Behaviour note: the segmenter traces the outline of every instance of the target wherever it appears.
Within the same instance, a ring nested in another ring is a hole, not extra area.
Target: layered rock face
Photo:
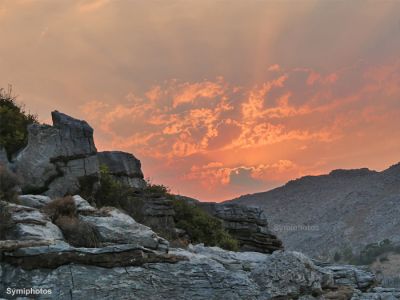
[[[145,187],[146,183],[143,178],[144,178],[141,168],[141,164],[139,160],[135,158],[132,154],[119,151],[105,151],[97,153],[97,155],[100,165],[104,165],[108,168],[108,172],[118,181],[128,186],[141,189]]]
[[[175,225],[174,218],[175,212],[171,204],[171,200],[164,197],[154,196],[146,198],[144,202],[141,210],[143,215],[143,223],[151,228],[157,232],[162,232],[168,235],[171,235],[175,233]]]
[[[127,245],[94,249],[81,248],[70,250],[67,245],[59,245],[22,248],[7,253],[0,265],[0,297],[4,297],[7,288],[29,287],[51,289],[52,295],[37,296],[38,299],[260,299],[392,299],[400,299],[398,291],[393,290],[374,288],[376,281],[374,275],[369,272],[349,267],[343,274],[350,274],[346,277],[337,276],[335,271],[315,265],[310,259],[300,253],[278,251],[271,255],[247,252],[237,253],[225,251],[218,248],[209,248],[198,245],[185,250],[175,248],[168,254],[161,254]],[[56,266],[53,261],[72,262],[76,264]],[[47,269],[37,268],[40,259],[42,265],[47,264]]]
[[[81,121],[56,111],[52,112],[53,126],[35,124],[28,126],[28,144],[15,159],[12,166],[23,180],[22,186],[22,190],[45,194],[51,196],[62,196],[68,194],[74,194],[79,188],[79,178],[85,176],[97,176],[99,170],[99,166],[93,138],[93,130],[85,121]]]
[[[198,202],[196,205],[208,212],[210,214],[222,220],[224,228],[235,238],[240,242],[240,251],[254,251],[264,253],[271,253],[277,250],[283,249],[282,242],[269,230],[266,216],[261,209],[257,207],[245,206],[233,204],[205,203]]]

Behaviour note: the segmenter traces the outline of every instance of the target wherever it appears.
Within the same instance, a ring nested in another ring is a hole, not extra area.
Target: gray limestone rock
[[[52,296],[38,296],[39,299],[176,299],[253,299],[261,300],[275,299],[301,299],[305,300],[328,299],[347,299],[345,298],[324,298],[327,293],[325,283],[327,274],[334,277],[332,272],[316,265],[308,258],[300,253],[277,251],[270,255],[251,252],[229,252],[216,247],[208,248],[200,245],[192,246],[187,250],[173,249],[169,255],[152,262],[136,256],[133,265],[125,265],[110,267],[101,267],[91,264],[99,261],[108,265],[108,253],[113,253],[118,264],[123,262],[120,257],[134,251],[147,251],[131,245],[123,245],[113,248],[108,247],[101,249],[75,249],[62,244],[52,246],[18,250],[12,255],[7,254],[9,261],[0,263],[0,297],[4,297],[5,287],[15,287],[22,286],[51,289]],[[88,264],[79,263],[59,266],[53,269],[24,269],[20,266],[14,266],[15,261],[31,256],[39,256],[47,253],[50,256],[58,252],[58,257],[67,258],[79,261],[78,253],[89,260]],[[374,288],[365,293],[351,289],[347,295],[353,295],[354,299],[399,299],[397,292]],[[345,290],[349,287],[333,286],[336,291]],[[373,298],[368,295],[380,295]]]
[[[119,210],[114,208],[102,209],[103,215],[81,215],[80,218],[94,227],[98,232],[100,236],[100,242],[111,244],[138,244],[150,249],[156,249],[166,251],[168,248],[168,242],[158,236],[148,227],[137,222],[128,215],[123,213]]]
[[[128,186],[141,189],[145,187],[146,183],[143,179],[144,177],[141,168],[141,164],[139,160],[131,154],[129,153],[118,151],[105,151],[97,153],[97,155],[100,165],[104,165],[108,168],[108,172],[118,181]]]
[[[26,206],[34,208],[41,208],[45,206],[53,200],[50,197],[41,195],[21,195],[19,196],[18,197],[18,203],[24,206]]]
[[[63,240],[63,235],[59,228],[50,221],[49,217],[41,212],[37,209],[30,207],[19,205],[12,204],[8,204],[9,211],[11,214],[11,218],[14,224],[12,231],[8,233],[8,239],[15,240]]]
[[[234,237],[240,242],[241,251],[255,251],[265,253],[271,253],[277,250],[283,249],[282,242],[269,230],[267,219],[262,209],[256,207],[232,204],[224,204],[214,203],[198,202],[195,204],[212,215],[222,220],[224,228]]]
[[[79,188],[79,178],[84,176],[97,175],[99,171],[98,161],[96,155],[96,150],[93,139],[93,130],[86,122],[75,119],[59,112],[52,112],[53,126],[45,125],[33,124],[28,127],[28,144],[18,155],[13,163],[13,167],[19,176],[23,179],[22,190],[25,192],[43,193],[50,196],[63,196],[67,194],[74,194]]]

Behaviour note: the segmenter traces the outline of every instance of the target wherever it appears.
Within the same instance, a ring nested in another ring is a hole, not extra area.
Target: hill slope
[[[396,242],[400,241],[400,163],[382,172],[372,171],[368,169],[346,170],[334,170],[329,175],[313,176],[308,176],[292,181],[281,187],[265,192],[242,196],[229,202],[261,206],[268,217],[272,228],[283,241],[286,249],[296,249],[318,258],[332,257],[335,252],[350,247],[355,251],[360,249],[367,244],[376,242],[387,238]]]

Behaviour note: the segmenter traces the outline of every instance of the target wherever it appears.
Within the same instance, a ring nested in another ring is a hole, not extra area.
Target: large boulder
[[[111,208],[102,209],[100,214],[85,215],[81,215],[80,218],[95,228],[100,237],[100,241],[104,244],[137,244],[147,248],[165,251],[168,250],[169,243],[165,239],[161,238],[148,227],[137,222],[128,215],[115,208]]]
[[[23,180],[22,187],[23,193],[36,193],[45,194],[49,196],[63,196],[67,194],[75,194],[79,189],[79,179],[85,176],[97,176],[99,172],[99,166],[96,154],[97,152],[93,138],[93,129],[84,121],[78,120],[57,111],[52,112],[53,126],[45,125],[33,124],[28,127],[28,144],[18,155],[13,163],[13,167],[18,174]]]
[[[252,206],[248,206],[233,204],[226,204],[198,202],[195,204],[215,217],[222,220],[224,228],[235,238],[239,241],[241,251],[253,251],[265,253],[271,253],[274,251],[283,249],[282,242],[269,230],[267,219],[262,209]]]
[[[118,151],[105,151],[97,153],[97,155],[100,165],[105,165],[107,168],[109,173],[118,181],[128,186],[141,189],[146,186],[141,168],[141,162],[135,157],[129,153]]]

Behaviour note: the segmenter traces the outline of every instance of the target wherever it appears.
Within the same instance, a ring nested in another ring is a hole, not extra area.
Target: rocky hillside
[[[78,219],[95,228],[99,239],[97,247],[79,247],[71,245],[71,240],[66,239],[66,227],[55,225],[46,207],[53,201],[45,196],[26,196],[20,196],[21,205],[12,204],[1,202],[2,207],[7,207],[15,229],[8,231],[7,240],[0,241],[0,297],[10,299],[20,298],[23,288],[30,289],[28,296],[43,299],[400,299],[399,290],[378,288],[375,274],[365,269],[348,266],[327,265],[312,261],[301,253],[277,251],[270,255],[253,252],[232,252],[200,245],[190,246],[186,249],[168,249],[168,242],[158,236],[147,227],[136,222],[129,216],[114,208],[97,210],[79,196],[72,197]],[[60,210],[61,215],[66,210]]]
[[[283,241],[286,248],[290,250],[296,249],[314,257],[325,258],[332,257],[338,252],[342,254],[343,250],[357,252],[369,244],[388,239],[394,242],[400,242],[400,164],[393,166],[382,172],[371,171],[367,169],[351,170],[336,170],[327,175],[317,176],[308,176],[289,182],[283,186],[267,192],[242,196],[229,202],[232,203],[250,205],[256,205],[262,207],[269,220],[272,229]]]

